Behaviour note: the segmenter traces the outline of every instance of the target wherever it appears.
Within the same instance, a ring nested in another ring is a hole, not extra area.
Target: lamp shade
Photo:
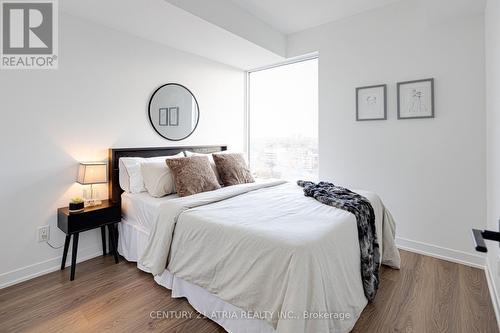
[[[83,185],[106,183],[107,181],[107,162],[82,162],[79,166],[78,174],[77,178],[77,182]]]

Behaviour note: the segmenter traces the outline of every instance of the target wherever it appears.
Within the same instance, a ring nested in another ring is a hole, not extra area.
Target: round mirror
[[[189,89],[179,84],[174,83],[170,83],[161,86],[155,91],[151,97],[149,104],[149,118],[153,127],[159,135],[169,140],[178,141],[189,137],[197,127],[199,119],[199,107],[196,99]]]

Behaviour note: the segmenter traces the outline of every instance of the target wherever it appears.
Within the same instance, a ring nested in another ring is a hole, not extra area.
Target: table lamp
[[[86,200],[86,206],[93,206],[100,205],[101,201],[95,198],[93,186],[95,184],[100,184],[107,183],[107,162],[81,162],[79,166],[78,174],[77,178],[77,182],[83,185],[90,185],[90,199]]]

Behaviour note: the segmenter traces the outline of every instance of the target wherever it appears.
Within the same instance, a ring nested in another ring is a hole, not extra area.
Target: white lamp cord
[[[49,241],[45,241],[45,243],[49,246],[54,249],[59,249],[63,247],[64,245],[64,244],[60,246],[57,247],[50,244]]]

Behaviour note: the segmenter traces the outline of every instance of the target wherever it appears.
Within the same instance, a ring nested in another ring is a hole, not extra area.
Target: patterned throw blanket
[[[376,235],[374,210],[368,199],[347,189],[336,186],[332,183],[326,182],[320,182],[317,184],[312,182],[299,180],[297,184],[304,188],[304,195],[311,197],[324,204],[347,211],[355,215],[357,222],[358,235],[361,257],[361,273],[365,295],[370,302],[375,298],[379,283],[379,265],[380,261],[379,246]]]

